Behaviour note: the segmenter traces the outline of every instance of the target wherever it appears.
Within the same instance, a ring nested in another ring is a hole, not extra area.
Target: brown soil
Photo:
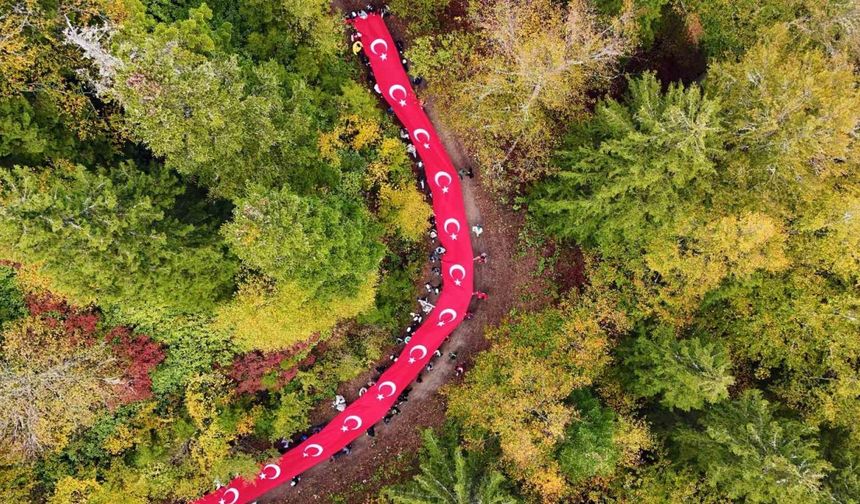
[[[352,444],[352,453],[333,462],[325,462],[305,472],[299,485],[295,487],[283,486],[269,493],[258,503],[348,503],[375,502],[380,488],[409,478],[415,472],[417,453],[421,444],[420,431],[428,427],[439,427],[444,423],[446,406],[444,394],[439,391],[444,384],[458,382],[453,369],[458,365],[464,365],[467,374],[475,355],[489,346],[484,334],[487,328],[497,324],[514,308],[535,308],[551,302],[553,296],[551,286],[553,278],[534,276],[538,262],[548,251],[531,249],[522,254],[516,249],[524,222],[522,215],[514,212],[486,190],[480,182],[481,170],[475,167],[475,179],[465,179],[463,185],[464,198],[470,227],[479,222],[485,232],[478,238],[471,234],[475,253],[488,252],[489,263],[476,266],[476,288],[489,293],[489,299],[473,303],[474,318],[461,324],[442,348],[443,356],[436,361],[434,369],[424,374],[422,383],[413,383],[409,400],[389,425],[377,424],[375,437],[362,436]],[[458,170],[473,165],[463,147],[437,119],[431,99],[425,107]],[[356,399],[358,388],[371,377],[372,371],[367,372],[341,386],[338,392],[350,401]],[[328,405],[323,405],[313,413],[313,420],[323,422],[336,414]],[[346,5],[352,7],[360,2],[336,1],[332,4],[340,10]],[[447,355],[453,351],[459,355],[455,363]],[[416,308],[403,306],[404,311]],[[580,262],[575,257],[571,264]]]

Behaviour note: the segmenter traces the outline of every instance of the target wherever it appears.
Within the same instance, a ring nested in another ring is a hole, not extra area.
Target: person
[[[429,255],[429,260],[431,263],[435,263],[439,261],[440,258],[439,257],[435,251]]]
[[[451,361],[455,361],[457,358],[457,353],[455,352],[450,352],[449,354],[449,358]]]
[[[391,409],[391,413],[395,415],[399,415],[400,414],[400,410],[397,406],[393,406]]]
[[[389,424],[393,416],[389,413],[390,414],[386,414],[383,419],[383,423],[387,425],[388,424]]]
[[[479,291],[477,291],[472,294],[480,300],[484,300],[488,299],[488,294],[485,292]]]
[[[474,316],[474,315],[471,311],[467,311],[464,316],[464,320],[471,320]]]
[[[401,63],[405,72],[408,74],[409,70],[409,64],[407,59],[406,58],[402,58],[401,61]]]
[[[435,358],[436,357],[440,357],[442,354],[441,350],[440,349],[436,349],[434,353]]]
[[[376,427],[372,426],[368,428],[366,432],[369,437],[375,437],[375,428]]]
[[[410,312],[410,314],[412,317],[413,322],[420,324],[423,320],[423,316],[418,313],[414,313]]]
[[[361,38],[362,36],[362,34],[361,33],[356,31],[357,32],[352,33],[350,37],[350,41],[354,42]]]
[[[400,131],[399,135],[402,141],[408,142],[410,138],[409,132],[404,128],[401,128]]]
[[[455,376],[459,377],[460,376],[464,373],[464,369],[463,366],[457,366],[455,369]]]
[[[488,255],[485,251],[478,256],[477,255],[474,259],[475,263],[484,264],[486,263],[488,258]]]
[[[389,360],[393,362],[396,362],[398,359],[397,355],[393,354],[392,353],[389,357]]]
[[[356,55],[357,55],[362,51],[363,45],[360,41],[356,40],[352,45],[352,50],[355,56]]]
[[[375,84],[374,84],[373,88],[376,93],[381,95],[382,93],[378,83],[377,83]]]
[[[483,232],[483,227],[479,224],[477,224],[472,227],[472,231],[475,233],[476,237],[480,237],[480,236]]]
[[[431,228],[429,232],[429,237],[430,235],[431,240],[433,240],[437,239],[438,235],[438,234],[435,228]]]
[[[419,303],[422,307],[422,311],[425,313],[429,313],[435,306],[431,303],[428,302],[426,297],[424,298],[420,298],[418,299]]]
[[[275,447],[280,454],[283,454],[287,452],[291,444],[291,440],[285,438],[281,438],[275,443]]]
[[[414,157],[417,157],[417,150],[414,144],[410,143],[407,146],[407,150],[408,154]]]
[[[435,276],[441,276],[441,269],[437,266],[435,266],[431,268],[431,273]]]
[[[297,486],[301,479],[301,477],[297,475],[298,476],[293,477],[290,482],[290,486],[293,487]]]
[[[426,283],[425,284],[425,288],[428,293],[429,293],[433,291],[433,286],[428,282]]]
[[[367,391],[369,389],[365,387],[361,387],[359,390],[358,395],[360,397],[364,395]]]
[[[446,250],[443,246],[439,245],[435,250],[435,253],[440,256],[444,254],[446,251]]]
[[[432,362],[427,364],[426,369],[428,371],[432,371],[433,367],[433,366]]]

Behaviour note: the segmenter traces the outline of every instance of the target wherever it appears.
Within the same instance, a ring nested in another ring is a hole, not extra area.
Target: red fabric
[[[410,135],[424,164],[427,180],[432,192],[432,200],[440,242],[446,251],[442,258],[443,289],[434,309],[416,331],[396,362],[382,375],[375,385],[338,415],[318,433],[290,450],[275,462],[264,465],[256,478],[251,481],[239,478],[195,502],[199,504],[240,504],[252,502],[274,488],[289,482],[293,477],[324,461],[364,433],[368,428],[381,420],[395,403],[399,394],[412,382],[428,363],[436,350],[461,322],[467,311],[473,292],[473,254],[460,183],[457,173],[438,136],[412,89],[393,40],[382,18],[376,14],[370,14],[365,19],[359,18],[349,21],[361,35],[361,41],[382,94]]]

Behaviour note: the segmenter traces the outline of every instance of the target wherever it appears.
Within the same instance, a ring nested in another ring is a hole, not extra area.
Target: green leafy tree
[[[0,328],[6,322],[10,321],[23,316],[26,312],[23,295],[15,279],[15,272],[12,267],[0,264]]]
[[[692,0],[683,4],[688,16],[695,16],[697,23],[703,31],[700,41],[710,56],[717,58],[729,58],[740,54],[760,40],[768,40],[764,33],[768,28],[778,23],[790,21],[801,17],[806,3],[812,3],[805,0]]]
[[[233,220],[223,227],[223,233],[232,250],[250,267],[278,281],[294,281],[318,292],[320,296],[352,293],[362,284],[368,273],[376,270],[384,250],[378,242],[379,231],[362,205],[336,197],[298,196],[287,189],[270,191],[257,187],[251,190],[248,195],[237,202]]]
[[[617,415],[612,409],[602,406],[599,400],[586,390],[579,390],[574,392],[572,399],[579,414],[567,427],[564,439],[558,449],[557,458],[562,471],[571,483],[577,484],[595,476],[607,477],[613,474],[622,454],[614,439],[617,427]]]
[[[38,263],[56,291],[80,305],[96,303],[141,321],[173,312],[194,312],[209,309],[231,289],[235,264],[225,256],[223,247],[210,227],[185,224],[172,214],[176,200],[185,191],[167,171],[156,166],[145,172],[131,163],[123,163],[111,169],[88,170],[81,166],[69,166],[51,171],[20,168],[0,171],[0,251],[4,256],[22,262]]]
[[[819,48],[807,46],[785,26],[778,26],[767,31],[767,37],[752,47],[740,60],[717,63],[710,68],[706,89],[709,95],[718,97],[723,104],[727,131],[731,133],[732,146],[727,166],[727,181],[758,210],[769,207],[776,211],[789,213],[813,204],[833,189],[857,191],[858,184],[849,167],[858,161],[855,130],[860,118],[860,92],[853,66],[843,57],[829,56]]]
[[[652,73],[639,78],[629,80],[630,90],[624,103],[613,100],[602,101],[587,127],[573,137],[567,149],[562,153],[560,174],[542,186],[535,196],[533,209],[550,232],[596,248],[603,254],[609,256],[636,254],[655,229],[669,225],[679,216],[689,211],[691,203],[706,198],[712,191],[717,169],[715,163],[722,151],[722,130],[718,101],[704,97],[697,85],[686,88],[673,84],[665,94],[661,93],[660,85]]]
[[[676,437],[681,447],[683,459],[693,463],[703,474],[706,482],[727,497],[752,503],[817,502],[825,497],[822,481],[831,465],[823,459],[818,448],[815,429],[795,420],[777,416],[776,407],[763,398],[759,391],[750,390],[734,401],[722,403],[711,408],[700,421],[701,430],[683,430]]]
[[[724,345],[718,341],[709,341],[697,336],[680,340],[675,337],[673,330],[663,327],[650,336],[641,336],[635,340],[631,354],[625,360],[625,364],[633,369],[635,380],[632,384],[632,388],[637,395],[648,397],[661,395],[660,402],[665,406],[682,410],[701,409],[708,403],[716,403],[728,398],[728,388],[736,382],[731,373],[731,361]]]
[[[266,350],[282,349],[306,339],[315,333],[329,331],[338,321],[358,314],[372,307],[378,267],[385,250],[379,242],[380,227],[372,222],[364,206],[333,196],[298,196],[285,188],[278,191],[269,191],[255,186],[236,206],[233,220],[223,227],[223,233],[232,250],[242,259],[245,265],[259,273],[246,278],[233,302],[220,310],[219,326],[232,329],[242,347]]]
[[[313,92],[300,80],[291,83],[289,95],[284,95],[285,69],[273,61],[257,65],[244,65],[237,56],[225,54],[220,47],[229,33],[211,28],[212,11],[205,5],[191,10],[189,19],[170,24],[158,24],[152,34],[133,26],[118,45],[117,55],[125,64],[119,67],[111,95],[121,104],[134,136],[148,146],[154,154],[165,158],[167,166],[196,179],[218,196],[236,198],[242,195],[247,184],[254,183],[278,188],[289,180],[293,186],[308,189],[308,180],[326,173],[316,149],[316,118],[318,112],[312,100]]]
[[[457,443],[456,437],[452,440],[441,439],[434,435],[431,430],[425,430],[422,434],[424,442],[419,467],[419,472],[410,483],[384,489],[382,495],[390,502],[398,504],[512,504],[518,501],[508,492],[505,478],[501,473],[490,468],[486,456],[474,451],[464,451]]]

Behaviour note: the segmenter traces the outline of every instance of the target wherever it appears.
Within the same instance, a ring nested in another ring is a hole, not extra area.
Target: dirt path
[[[408,401],[388,425],[377,424],[375,437],[363,436],[352,443],[352,453],[333,462],[325,462],[305,472],[297,487],[282,486],[257,502],[261,503],[354,503],[374,501],[381,487],[406,479],[414,472],[417,451],[421,444],[420,431],[428,427],[438,427],[444,422],[446,405],[441,389],[444,384],[457,382],[455,367],[462,364],[468,372],[475,355],[489,346],[484,336],[487,328],[500,322],[513,307],[546,303],[546,286],[532,275],[541,251],[532,251],[522,256],[517,255],[518,236],[523,224],[523,217],[500,203],[480,185],[481,169],[474,167],[475,178],[462,181],[469,227],[479,222],[485,230],[480,237],[470,234],[475,253],[487,252],[490,258],[487,264],[475,267],[476,288],[490,293],[488,300],[473,303],[474,318],[461,324],[441,350],[443,354],[434,364],[434,369],[423,374],[421,383],[413,383]],[[464,148],[438,118],[430,100],[425,109],[434,124],[457,170],[471,166],[471,161]],[[357,390],[374,372],[369,371],[340,387],[339,393],[351,401],[357,397]],[[336,1],[332,5],[341,10],[358,2]],[[332,410],[319,412],[330,419],[336,413]],[[457,352],[457,362],[449,360],[448,352]],[[429,265],[425,273],[429,279]]]
[[[533,301],[543,293],[541,282],[532,276],[537,260],[536,252],[519,258],[516,252],[517,237],[522,226],[522,217],[497,202],[480,184],[480,170],[475,169],[475,179],[464,179],[463,188],[469,224],[481,223],[485,232],[478,238],[471,234],[475,253],[488,252],[490,259],[487,264],[476,267],[476,287],[489,293],[490,299],[474,303],[475,318],[462,324],[442,348],[443,356],[437,360],[432,371],[423,373],[422,383],[414,383],[407,403],[389,425],[377,424],[375,437],[362,436],[352,444],[352,453],[335,461],[321,464],[303,474],[301,483],[296,487],[283,486],[271,493],[259,503],[365,502],[377,494],[380,488],[411,473],[415,454],[421,443],[419,433],[423,428],[440,426],[444,422],[445,400],[439,389],[446,383],[456,381],[454,369],[460,363],[468,370],[475,355],[488,346],[484,334],[487,327],[498,323],[514,306],[524,306],[523,297]],[[458,170],[469,166],[470,161],[463,148],[435,116],[432,104],[428,104],[427,111]],[[340,393],[350,401],[357,397],[357,388],[373,373],[369,371],[341,388]],[[447,357],[453,350],[458,356],[456,364]],[[526,292],[537,296],[523,296]]]

